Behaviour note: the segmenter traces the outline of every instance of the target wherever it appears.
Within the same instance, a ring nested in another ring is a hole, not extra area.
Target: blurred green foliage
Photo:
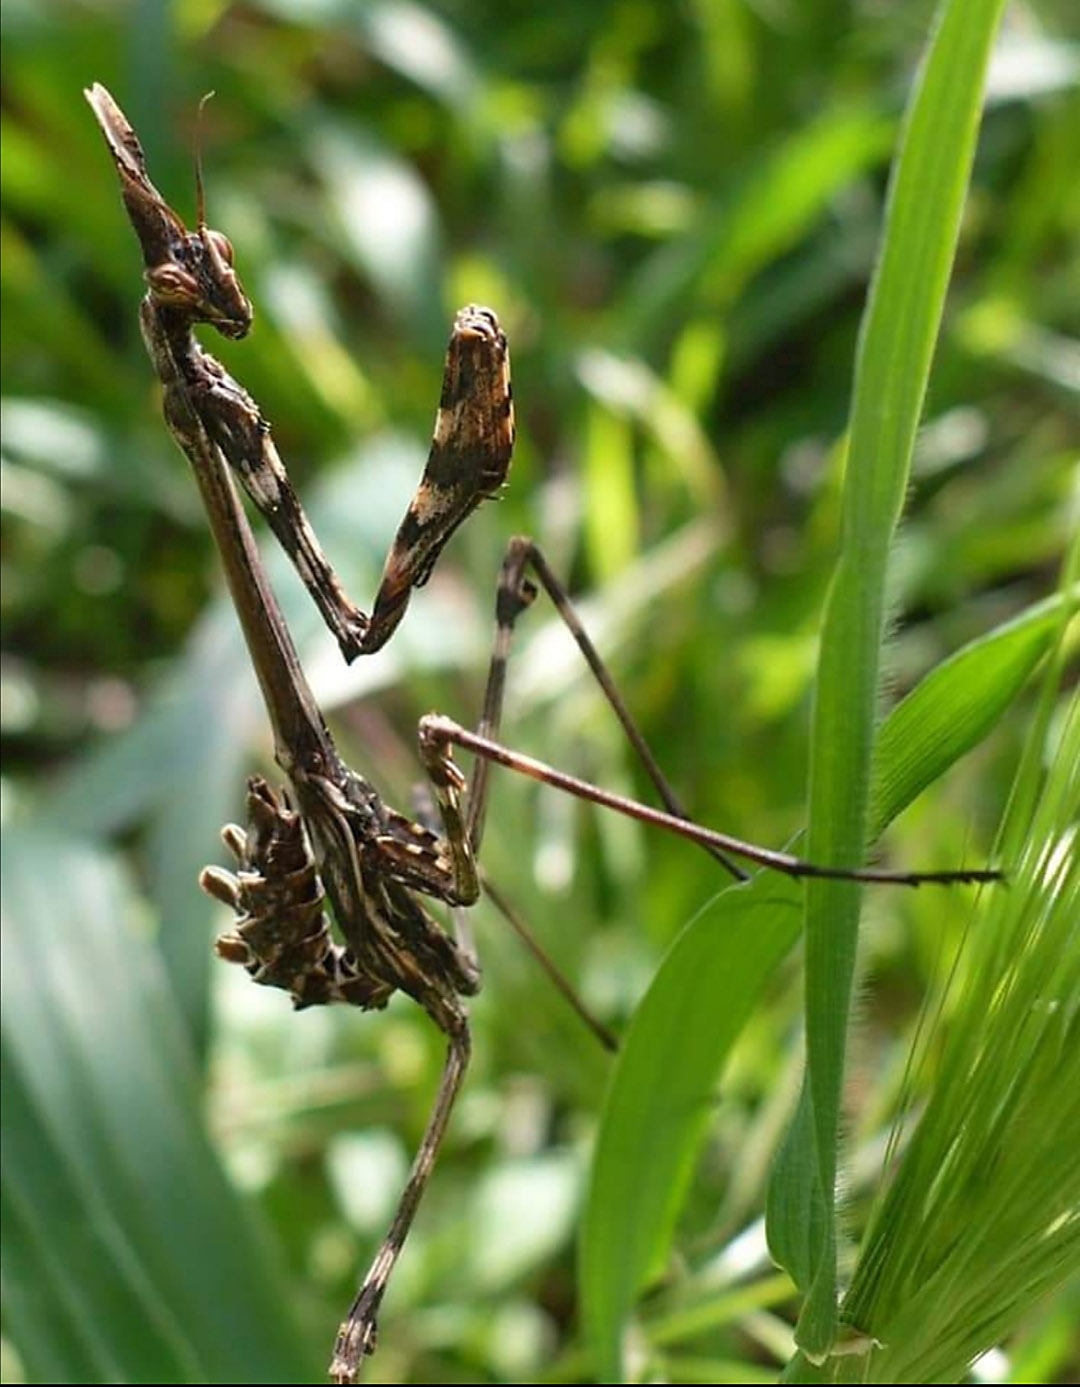
[[[269,762],[267,730],[191,483],[162,426],[137,326],[139,259],[82,87],[100,79],[116,94],[144,140],[154,180],[181,211],[193,212],[191,153],[198,97],[214,89],[202,126],[210,223],[228,232],[258,318],[248,342],[213,345],[264,408],[329,554],[363,604],[426,452],[450,314],[470,298],[496,307],[510,335],[520,436],[506,499],[469,520],[387,652],[346,672],[285,565],[268,560],[347,757],[402,807],[416,776],[415,718],[433,707],[470,722],[480,704],[494,575],[508,535],[533,533],[574,590],[661,762],[698,819],[776,845],[804,824],[809,703],[821,611],[835,556],[852,365],[899,115],[930,26],[931,7],[763,6],[732,0],[595,0],[592,4],[333,0],[6,2],[2,21],[3,667],[5,1158],[35,1180],[4,1182],[6,1381],[311,1381],[392,1205],[437,1078],[442,1045],[425,1017],[404,1001],[379,1017],[302,1014],[210,960],[215,913],[193,884],[239,804],[245,770]],[[899,696],[944,658],[1052,593],[1075,508],[1080,376],[1079,58],[1069,0],[1044,0],[1011,10],[990,71],[988,100],[903,525],[890,570],[889,686]],[[609,1063],[486,909],[477,912],[486,975],[467,1090],[385,1310],[371,1381],[581,1381],[594,1371],[576,1324],[573,1237]],[[668,1381],[772,1380],[790,1351],[791,1286],[766,1270],[759,1217],[766,1175],[799,1083],[800,978],[786,963],[742,1028],[680,1225],[682,1255],[643,1314],[642,1350]],[[623,1026],[677,931],[725,884],[706,857],[501,776],[485,865],[609,1024]],[[970,917],[964,896],[873,894],[848,1104],[854,1224],[861,1222],[926,991],[945,974]],[[889,858],[930,868],[986,859],[1029,719],[1030,620],[977,667],[1013,670],[990,716],[964,703],[974,754],[918,798],[889,833]],[[570,642],[540,608],[526,620],[511,686],[507,740],[619,790],[646,790]],[[1079,1360],[1061,1299],[1027,1324],[1008,1380],[1070,1381]]]

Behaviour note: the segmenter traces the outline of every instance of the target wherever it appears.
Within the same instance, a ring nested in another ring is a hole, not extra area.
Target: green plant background
[[[354,1279],[384,1227],[436,1082],[442,1045],[427,1019],[403,1001],[381,1017],[304,1013],[211,960],[217,915],[193,884],[252,767],[268,767],[267,732],[189,477],[164,432],[137,327],[138,256],[82,86],[105,81],[142,134],[156,183],[182,211],[193,211],[190,151],[198,97],[213,88],[203,131],[210,223],[228,231],[258,316],[252,338],[220,352],[264,407],[328,551],[359,601],[366,601],[427,447],[449,316],[469,299],[496,306],[511,337],[520,438],[507,496],[469,521],[387,653],[346,672],[284,564],[271,567],[347,757],[401,806],[409,803],[416,717],[434,707],[469,722],[479,705],[495,572],[507,536],[533,533],[568,580],[666,770],[698,819],[779,846],[805,825],[811,690],[823,607],[836,556],[852,366],[901,113],[931,25],[928,5],[748,7],[736,0],[463,3],[7,4],[3,14],[3,254],[4,1380],[316,1382]],[[918,797],[888,833],[889,860],[934,868],[988,859],[1036,699],[1023,685],[1051,636],[1077,456],[1080,65],[1067,2],[1012,11],[999,43],[901,530],[891,561],[885,710],[951,653],[1020,615],[1020,625],[977,658],[988,698],[951,716],[976,750]],[[601,1371],[579,1315],[574,1243],[610,1064],[487,909],[476,912],[487,985],[474,1010],[477,1058],[385,1312],[370,1381],[585,1381]],[[700,1109],[705,1144],[629,1345],[630,1362],[674,1381],[771,1381],[788,1358],[799,1298],[765,1260],[759,1214],[801,1076],[801,969],[785,942],[737,1036],[719,1091],[679,1087],[680,1050],[655,1048],[657,1079]],[[725,883],[704,854],[499,776],[485,864],[609,1025],[624,1030],[669,944]],[[850,1231],[865,1222],[913,1038],[972,918],[965,893],[869,896],[845,1102]],[[539,606],[523,623],[506,732],[511,743],[620,790],[647,791],[571,645]],[[1067,1290],[1020,1317],[994,1381],[1074,1381],[1076,1296]],[[952,758],[903,768],[899,752],[927,720],[895,718],[886,804],[900,806]],[[725,918],[732,969],[752,974],[735,930],[755,930],[753,903]],[[631,1221],[638,1152],[622,1153]]]

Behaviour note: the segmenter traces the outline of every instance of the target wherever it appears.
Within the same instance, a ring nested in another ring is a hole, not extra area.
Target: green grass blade
[[[774,1161],[767,1190],[766,1221],[768,1244],[771,1258],[786,1270],[799,1289],[805,1292],[813,1281],[818,1252],[830,1215],[816,1177],[815,1133],[809,1086],[804,1076],[797,1107]]]
[[[1080,1272],[1080,1090],[1075,1079],[1080,1048],[1080,854],[1075,850],[1080,823],[1080,697],[1068,697],[1057,747],[1053,717],[1064,665],[1064,615],[1058,625],[1063,637],[1044,684],[1042,705],[1026,747],[1001,835],[1014,874],[1009,890],[987,893],[962,955],[958,994],[925,1111],[872,1219],[843,1315],[881,1345],[862,1366],[862,1381],[958,1381],[973,1359],[1011,1334],[1038,1299]],[[1080,560],[1080,541],[1074,547],[1073,576]]]
[[[933,670],[891,713],[883,724],[875,746],[872,777],[872,837],[877,837],[915,797],[991,731],[1000,717],[1061,632],[1063,623],[1075,611],[1079,589],[1074,582],[1060,593],[1027,609],[1024,613],[969,644]],[[770,1252],[804,1290],[812,1282],[815,1251],[829,1213],[814,1175],[815,1137],[808,1087],[804,1084],[793,1120],[776,1161],[769,1190],[768,1223]]]
[[[0,1051],[4,1114],[3,1135],[4,1284],[5,1312],[33,1382],[142,1382],[154,1380],[182,1383],[202,1381],[197,1349],[147,1273],[146,1268],[79,1165],[64,1153],[32,1092],[25,1073],[11,1062],[6,1048]]]
[[[661,1268],[700,1140],[715,1107],[717,1078],[727,1054],[765,983],[799,934],[798,887],[764,873],[747,886],[728,889],[689,924],[670,949],[637,1012],[622,1047],[605,1104],[582,1231],[580,1266],[583,1315],[602,1381],[622,1381],[621,1340],[625,1318],[645,1281]]]
[[[624,1318],[651,1270],[663,1265],[687,1178],[703,1134],[702,1112],[692,1104],[673,1109],[669,1064],[656,1065],[655,1056],[683,1047],[678,1065],[700,1091],[713,1091],[731,1043],[726,1035],[692,1047],[687,1037],[708,1033],[719,1013],[730,1021],[730,1000],[697,985],[701,967],[696,950],[712,948],[719,928],[715,907],[691,924],[654,978],[643,1023],[635,1020],[613,1079],[601,1129],[582,1254],[586,1316],[596,1343],[615,1355]],[[874,813],[875,833],[880,832],[929,784],[989,733],[1061,629],[1063,617],[1075,603],[1075,589],[1069,588],[966,646],[928,675],[885,721],[875,749],[873,783],[878,789]],[[814,1177],[813,1130],[808,1091],[804,1088],[797,1114],[777,1160],[777,1172],[770,1188],[770,1251],[802,1287],[810,1284],[813,1253],[827,1213]],[[631,1160],[626,1153],[646,1151],[654,1133],[663,1133],[663,1159]],[[784,884],[767,880],[746,891],[784,890]],[[635,1216],[629,1221],[620,1212],[632,1198]],[[775,940],[767,939],[766,954],[771,958]],[[752,966],[764,971],[765,959]]]
[[[939,665],[891,711],[879,732],[875,748],[872,779],[870,840],[874,840],[917,795],[990,732],[1059,634],[1064,613],[1075,611],[1080,598],[1080,587],[1075,586],[1028,608],[1022,614],[970,643]]]
[[[830,864],[861,862],[867,838],[871,758],[875,726],[888,557],[906,486],[975,146],[986,66],[1004,0],[952,0],[944,5],[908,110],[889,194],[885,234],[859,341],[850,424],[842,549],[827,601],[816,690],[811,755],[808,857]],[[836,1232],[833,1212],[843,1073],[861,894],[856,886],[840,882],[812,882],[807,887],[807,1054],[820,1195],[828,1215],[809,1257],[815,1274],[798,1326],[798,1340],[811,1357],[828,1354],[836,1331]]]
[[[74,1382],[292,1382],[309,1380],[311,1371],[274,1257],[224,1173],[202,1130],[197,1079],[178,1011],[149,941],[135,929],[136,902],[109,853],[40,824],[4,830],[2,896],[4,941],[2,1046],[4,1248],[5,1325],[34,1380]]]

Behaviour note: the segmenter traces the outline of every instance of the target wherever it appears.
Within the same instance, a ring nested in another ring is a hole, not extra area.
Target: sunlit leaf
[[[580,1263],[585,1320],[603,1381],[622,1381],[621,1340],[625,1317],[646,1280],[659,1272],[703,1134],[718,1102],[716,1084],[726,1056],[773,970],[799,935],[799,887],[765,873],[748,885],[726,890],[685,928],[664,960],[625,1038],[605,1103],[582,1234]]]
[[[946,0],[911,100],[889,194],[887,221],[856,360],[845,487],[843,545],[826,604],[811,742],[810,817],[805,849],[812,860],[839,865],[859,863],[865,846],[888,554],[903,499],[954,252],[978,128],[986,66],[1002,7],[1001,0]],[[827,1217],[809,1254],[814,1276],[799,1321],[799,1342],[810,1359],[830,1352],[836,1325],[836,1238],[834,1209],[844,1065],[861,893],[852,883],[818,881],[807,883],[806,940],[807,1058],[819,1194],[797,1202],[825,1209]]]

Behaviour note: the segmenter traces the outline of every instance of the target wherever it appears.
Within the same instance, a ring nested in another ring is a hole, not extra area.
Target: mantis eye
[[[228,238],[223,234],[214,230],[206,230],[206,236],[208,240],[227,265],[232,266],[234,258],[233,248]]]
[[[187,272],[174,264],[164,264],[147,271],[146,277],[151,290],[161,299],[168,301],[187,301],[197,298],[199,291],[197,281]]]

